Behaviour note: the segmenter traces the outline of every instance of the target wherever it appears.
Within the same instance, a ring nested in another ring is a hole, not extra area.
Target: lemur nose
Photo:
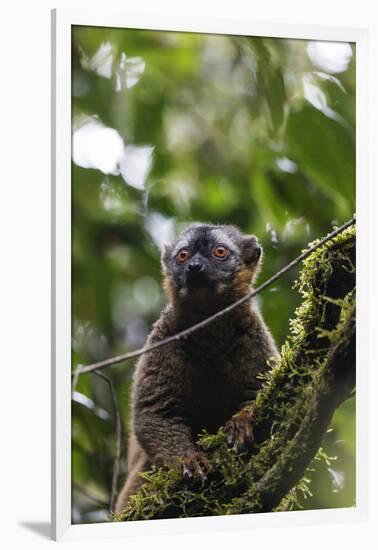
[[[198,260],[197,260],[190,262],[188,265],[188,270],[191,272],[197,273],[201,272],[204,268],[204,264]]]

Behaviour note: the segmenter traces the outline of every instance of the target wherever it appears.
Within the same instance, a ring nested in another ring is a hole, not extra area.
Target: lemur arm
[[[254,314],[254,321],[249,334],[250,338],[246,338],[240,348],[244,347],[244,352],[250,359],[248,367],[243,374],[244,383],[240,403],[237,411],[225,425],[225,429],[227,437],[227,444],[231,447],[235,445],[240,451],[249,449],[253,442],[253,427],[255,418],[254,411],[254,405],[257,393],[262,385],[261,375],[263,375],[271,369],[271,362],[278,358],[278,351],[272,337],[259,312],[255,309]]]
[[[166,365],[167,368],[157,368],[158,362],[150,363],[146,357],[142,362],[135,384],[134,419],[134,430],[138,440],[150,458],[151,462],[157,465],[171,467],[181,465],[181,471],[189,480],[193,475],[203,477],[209,465],[205,455],[198,450],[195,443],[195,435],[191,431],[181,396],[180,383],[182,379],[177,372],[177,364],[175,370]]]

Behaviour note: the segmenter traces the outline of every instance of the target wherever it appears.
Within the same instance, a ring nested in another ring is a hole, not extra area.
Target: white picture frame
[[[365,29],[304,25],[261,23],[245,20],[228,20],[195,18],[157,17],[125,10],[118,12],[93,8],[89,11],[71,10],[53,10],[52,15],[52,204],[53,215],[52,240],[53,245],[52,258],[52,439],[52,535],[55,540],[71,540],[108,538],[147,534],[190,532],[247,528],[360,521],[368,517],[368,430],[368,359],[367,355],[368,263],[368,239],[369,231],[368,208],[367,141],[368,99],[367,67],[368,33]],[[180,519],[76,525],[71,525],[71,221],[71,29],[73,25],[103,26],[125,28],[258,36],[356,42],[357,72],[357,218],[358,223],[357,252],[357,289],[358,293],[357,330],[357,496],[356,508],[290,512],[264,513],[253,515]]]

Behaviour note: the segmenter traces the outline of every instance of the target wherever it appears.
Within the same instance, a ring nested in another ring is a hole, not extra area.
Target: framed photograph
[[[367,278],[367,30],[216,20],[162,18],[103,10],[87,12],[57,10],[52,15],[53,57],[53,238],[52,481],[53,537],[59,540],[362,520],[367,515],[367,387],[367,288],[359,282]]]

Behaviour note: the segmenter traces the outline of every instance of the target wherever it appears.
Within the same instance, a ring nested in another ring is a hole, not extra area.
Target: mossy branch
[[[291,323],[291,332],[282,350],[280,359],[273,367],[257,397],[255,408],[255,444],[252,453],[247,456],[227,448],[224,431],[220,430],[216,435],[202,434],[197,443],[205,449],[213,465],[213,471],[206,486],[187,487],[176,470],[155,469],[142,475],[147,479],[141,490],[131,498],[128,507],[114,519],[121,521],[130,520],[260,512],[280,509],[295,497],[295,490],[302,487],[304,474],[310,462],[317,453],[335,410],[353,391],[355,384],[355,227],[351,226],[321,246],[304,261],[302,271],[296,286],[303,299]]]

